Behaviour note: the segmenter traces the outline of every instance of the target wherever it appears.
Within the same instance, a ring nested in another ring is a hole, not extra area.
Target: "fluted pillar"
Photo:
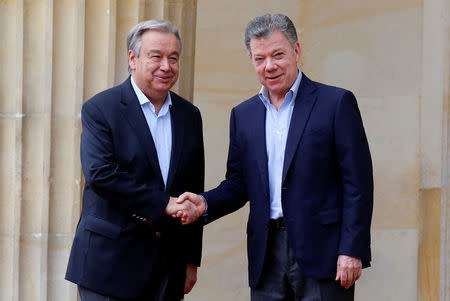
[[[0,2],[0,27],[3,29],[0,34],[0,81],[0,200],[0,298],[7,300],[18,300],[19,292],[19,251],[20,247],[19,238],[21,225],[22,187],[22,170],[23,162],[22,158],[23,140],[22,134],[23,130],[23,48],[24,29],[23,1],[15,2]],[[8,49],[15,49],[9,52]],[[7,49],[4,45],[9,45]]]
[[[123,81],[128,75],[127,69],[126,34],[133,25],[148,18],[168,19],[179,27],[184,41],[181,72],[177,92],[192,100],[193,59],[195,34],[196,1],[94,0],[19,0],[0,2],[0,98],[0,300],[77,300],[76,287],[63,279],[74,232],[80,215],[83,178],[79,158],[79,147],[81,130],[80,112],[83,102],[96,93]]]
[[[178,93],[187,99],[193,101],[194,77],[195,43],[197,0],[178,0],[126,1],[117,1],[117,22],[116,37],[117,41],[116,46],[116,69],[115,76],[116,82],[120,82],[128,75],[127,68],[127,61],[122,54],[126,54],[126,45],[125,41],[128,30],[135,24],[141,21],[149,19],[170,20],[179,30],[182,42],[182,54],[180,62],[180,70],[179,79],[172,90]]]

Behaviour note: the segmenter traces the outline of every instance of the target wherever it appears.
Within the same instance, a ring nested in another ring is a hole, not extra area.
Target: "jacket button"
[[[266,229],[269,229],[269,223],[266,223],[265,226]]]
[[[282,187],[282,190],[287,190],[287,187]]]

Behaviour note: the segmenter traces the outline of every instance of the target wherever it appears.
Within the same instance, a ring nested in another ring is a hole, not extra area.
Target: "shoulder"
[[[318,82],[311,80],[305,76],[305,81],[306,81],[315,88],[319,96],[324,96],[333,98],[337,99],[341,98],[346,94],[352,94],[352,92],[346,89],[339,87]]]
[[[173,106],[178,108],[185,112],[189,113],[200,114],[199,108],[187,100],[176,93],[171,91],[170,90],[170,94]]]
[[[349,90],[343,88],[325,84],[317,82],[310,81],[315,87],[316,98],[315,109],[322,116],[327,116],[327,113],[333,115],[334,120],[339,120],[344,117],[345,119],[349,116],[359,116],[360,114],[357,101],[355,95]],[[360,120],[360,117],[357,118]]]
[[[339,87],[318,82],[311,80],[305,76],[304,78],[305,82],[301,84],[301,88],[310,89],[317,97],[317,101],[316,105],[328,107],[332,110],[339,106],[343,103],[352,103],[356,104],[356,99],[354,95],[351,91],[344,88]]]
[[[259,99],[259,95],[254,95],[254,96],[244,101],[233,108],[233,111],[236,112],[245,112],[252,111],[257,107],[261,105],[262,106],[264,106],[260,98]]]
[[[130,84],[128,79],[121,84],[108,89],[102,91],[96,94],[84,103],[83,108],[84,109],[93,107],[97,107],[101,109],[111,108],[114,104],[118,104],[122,97],[123,93],[132,93],[131,82]]]

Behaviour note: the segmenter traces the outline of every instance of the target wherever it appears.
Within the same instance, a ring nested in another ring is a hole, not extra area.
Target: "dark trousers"
[[[105,296],[82,286],[78,285],[78,289],[81,301],[178,301],[182,300],[183,296],[184,283],[186,268],[185,264],[177,262],[170,264],[168,262],[168,257],[164,249],[159,258],[159,262],[161,265],[160,272],[161,272],[159,276],[152,278],[145,289],[138,298],[132,299],[120,299],[118,298]]]
[[[354,301],[354,285],[348,289],[343,288],[340,283],[330,279],[318,280],[306,277],[302,273],[293,255],[293,253],[288,243],[288,234],[286,229],[270,229],[268,244],[264,265],[261,278],[256,288],[251,289],[251,301]]]
[[[126,300],[114,298],[102,295],[81,286],[78,286],[78,289],[81,301],[124,301]],[[167,296],[167,292],[166,289],[167,283],[163,282],[158,290],[152,295],[141,297],[136,299],[128,300],[126,301],[180,301],[180,299]]]

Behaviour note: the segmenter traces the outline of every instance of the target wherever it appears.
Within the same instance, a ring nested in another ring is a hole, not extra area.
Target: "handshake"
[[[192,223],[196,221],[199,217],[205,213],[206,209],[206,203],[205,199],[201,196],[190,192],[185,192],[177,198],[174,197],[170,197],[169,202],[164,212],[165,214],[170,215],[175,218],[180,218],[182,224],[184,225]]]

